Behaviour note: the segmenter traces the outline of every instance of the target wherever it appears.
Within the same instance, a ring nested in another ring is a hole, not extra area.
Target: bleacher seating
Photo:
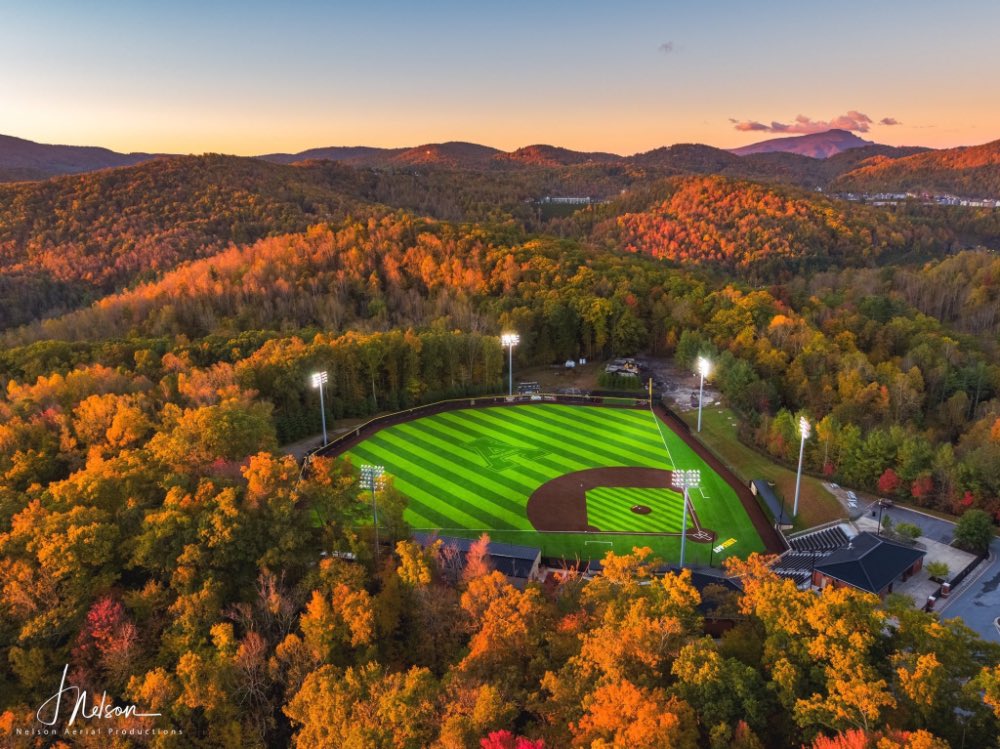
[[[772,568],[779,576],[791,579],[800,586],[810,579],[813,568],[817,561],[827,556],[831,550],[801,551],[790,550],[786,552],[772,564]]]
[[[830,528],[823,529],[797,537],[789,538],[789,544],[794,551],[827,551],[841,548],[847,545],[850,539],[838,525]]]

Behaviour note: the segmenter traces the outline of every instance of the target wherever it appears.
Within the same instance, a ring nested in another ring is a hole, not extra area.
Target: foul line
[[[677,470],[677,464],[675,463],[662,430],[662,423],[653,410],[651,405],[650,413],[656,424],[664,446],[668,454],[671,465],[671,470]]]

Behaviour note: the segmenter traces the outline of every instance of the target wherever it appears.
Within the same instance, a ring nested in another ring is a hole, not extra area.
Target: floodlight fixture
[[[702,425],[702,415],[703,399],[704,383],[705,379],[709,374],[711,370],[711,365],[708,359],[704,357],[698,357],[697,364],[697,369],[700,376],[698,411],[697,430],[700,433]]]
[[[384,466],[378,465],[370,465],[366,464],[361,466],[361,484],[363,488],[374,490],[380,487],[385,470]]]
[[[382,487],[384,483],[383,477],[385,470],[384,466],[366,464],[361,466],[361,484],[362,488],[371,490],[372,498],[372,504],[373,522],[375,538],[374,555],[377,564],[379,556],[379,543],[378,520],[376,500],[376,490]]]
[[[799,430],[801,437],[795,492],[793,506],[793,518],[797,516],[800,493],[800,489],[803,463],[805,442],[809,438],[811,431],[811,426],[808,420],[804,416],[799,418]]]
[[[682,527],[681,534],[680,567],[683,568],[685,560],[687,521],[689,497],[689,489],[698,487],[700,484],[700,470],[696,469],[686,469],[672,471],[672,481],[675,488],[683,489]]]
[[[312,387],[319,390],[323,438],[324,447],[328,442],[325,407],[324,400],[324,390],[323,386],[328,382],[328,373],[326,370],[311,374],[311,381]]]
[[[684,489],[697,487],[700,483],[700,469],[687,469],[685,470],[674,470],[672,473],[672,481],[675,488]]]
[[[512,378],[513,371],[512,360],[513,348],[521,342],[518,333],[509,332],[502,334],[500,338],[502,346],[508,348],[509,352],[509,395],[513,396],[513,376]]]

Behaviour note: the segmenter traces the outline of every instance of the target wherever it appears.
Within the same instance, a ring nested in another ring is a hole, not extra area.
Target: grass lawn
[[[680,532],[682,524],[682,514],[683,494],[670,489],[607,487],[600,487],[587,492],[586,496],[588,524],[605,531]],[[638,514],[631,509],[636,506],[646,507],[652,511],[647,514]]]
[[[773,462],[767,457],[739,441],[736,430],[736,416],[730,409],[721,407],[710,407],[703,409],[701,441],[707,445],[740,477],[746,479],[762,478],[774,483],[777,494],[784,497],[789,513],[794,498],[796,473]],[[795,523],[795,529],[806,528],[844,517],[843,508],[834,496],[823,487],[822,481],[803,474],[800,497],[799,517]],[[693,410],[681,415],[695,430],[697,422],[697,411]]]
[[[764,547],[733,490],[650,411],[546,404],[449,411],[385,428],[355,446],[347,454],[355,465],[366,463],[382,465],[409,500],[406,519],[413,528],[469,537],[488,532],[495,540],[542,547],[544,555],[569,558],[599,558],[608,548],[623,553],[638,545],[651,546],[660,557],[676,562],[681,540],[676,536],[638,536],[601,533],[538,533],[524,514],[528,499],[539,486],[563,474],[586,469],[615,466],[700,468],[703,484],[690,495],[703,527],[717,531],[720,540],[737,539],[718,559],[729,554],[745,556]],[[642,501],[626,501],[624,514],[613,496],[593,489],[588,492],[588,508],[595,491],[594,525],[602,530],[676,532],[679,519],[669,512],[671,492],[666,487],[657,494],[642,490]],[[688,563],[706,563],[709,557],[709,544],[688,543]],[[643,504],[654,509],[648,516],[630,512],[632,504]]]

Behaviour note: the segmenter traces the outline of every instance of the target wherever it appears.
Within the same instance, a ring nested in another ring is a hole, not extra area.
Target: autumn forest
[[[780,464],[795,467],[800,415],[816,425],[803,457],[806,473],[952,517],[976,511],[1000,523],[1000,210],[905,201],[888,207],[844,200],[812,183],[819,166],[777,157],[741,162],[679,149],[621,163],[531,152],[497,166],[276,162],[215,155],[162,158],[133,166],[0,187],[0,732],[12,737],[56,689],[65,664],[74,684],[162,716],[132,719],[136,735],[26,737],[22,746],[539,749],[570,747],[809,749],[992,747],[1000,734],[1000,651],[959,622],[851,589],[804,591],[774,574],[760,555],[727,563],[739,586],[697,585],[690,571],[664,574],[647,548],[604,558],[602,575],[587,581],[575,570],[521,589],[492,567],[482,538],[462,566],[441,543],[425,548],[411,540],[404,518],[407,496],[389,483],[381,499],[381,545],[376,547],[355,465],[318,457],[307,472],[281,447],[319,434],[321,416],[309,373],[328,370],[327,407],[331,421],[358,419],[449,398],[503,392],[507,362],[498,334],[518,330],[517,368],[645,354],[692,368],[699,355],[716,362],[713,382],[736,415],[740,442]],[[881,188],[965,184],[935,155],[900,153],[847,164],[822,185]],[[963,157],[999,185],[993,144]],[[567,211],[539,202],[547,194],[594,198]]]

